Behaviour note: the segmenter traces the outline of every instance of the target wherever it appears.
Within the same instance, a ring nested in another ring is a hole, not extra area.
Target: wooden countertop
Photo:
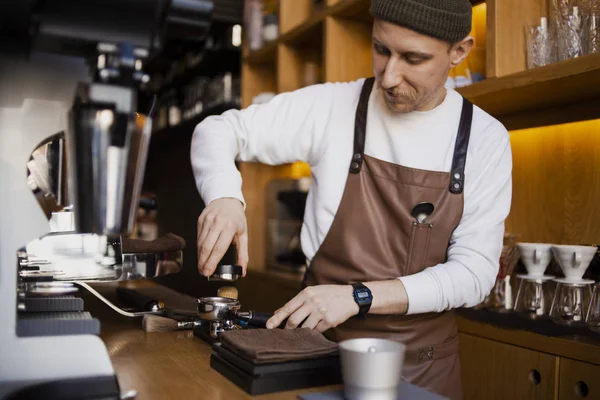
[[[137,399],[144,400],[179,398],[224,399],[297,399],[298,394],[318,391],[339,390],[340,386],[321,387],[255,396],[251,396],[210,367],[211,346],[195,337],[191,331],[182,331],[162,333],[145,333],[141,327],[141,318],[132,318],[122,317],[90,294],[80,292],[85,301],[86,309],[101,321],[101,337],[106,345],[123,392],[134,389],[138,394]],[[583,337],[579,335],[557,336],[550,336],[512,327],[502,326],[502,323],[476,320],[481,314],[472,315],[459,311],[457,317],[458,328],[461,333],[467,334],[563,357],[600,365],[600,337]],[[129,287],[155,285],[150,281],[138,282],[123,283]]]
[[[210,367],[209,362],[211,351],[210,345],[195,337],[191,331],[182,331],[159,333],[148,333],[142,330],[140,318],[129,318],[120,316],[91,295],[82,293],[87,310],[101,320],[101,337],[106,345],[122,391],[137,390],[136,400],[189,399],[233,400],[250,399],[270,400],[281,399],[297,399],[298,394],[331,390],[340,390],[340,386],[321,387],[253,396],[249,395]]]

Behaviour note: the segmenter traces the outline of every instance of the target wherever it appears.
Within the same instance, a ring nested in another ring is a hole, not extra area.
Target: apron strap
[[[368,104],[374,81],[374,77],[366,79],[363,84],[357,109],[355,118],[354,139],[354,151],[350,168],[350,173],[356,174],[360,172],[362,165],[365,145],[367,117],[368,111]]]
[[[464,97],[458,133],[456,139],[451,171],[450,192],[454,194],[462,194],[464,187],[464,175],[467,152],[471,130],[473,111],[473,104]]]

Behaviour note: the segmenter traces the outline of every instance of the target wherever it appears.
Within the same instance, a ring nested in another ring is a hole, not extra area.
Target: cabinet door
[[[559,400],[600,399],[600,366],[595,365],[563,358],[560,358],[560,364],[559,387]]]
[[[465,334],[460,334],[460,352],[464,400],[477,400],[534,399],[545,400],[556,399],[557,386],[558,358],[550,355]]]

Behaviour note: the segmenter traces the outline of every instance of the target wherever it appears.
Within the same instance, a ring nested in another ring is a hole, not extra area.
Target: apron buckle
[[[433,360],[434,353],[434,349],[433,346],[429,346],[429,347],[419,349],[419,361],[422,361],[426,354],[429,360]]]

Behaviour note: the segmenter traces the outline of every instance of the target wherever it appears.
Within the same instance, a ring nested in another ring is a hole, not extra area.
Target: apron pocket
[[[424,269],[424,264],[426,260],[429,246],[429,241],[433,224],[413,222],[411,230],[407,259],[404,275],[409,275],[417,273]]]
[[[406,357],[414,362],[419,363],[436,360],[446,357],[458,354],[459,348],[459,339],[458,335],[456,335],[444,343],[436,345],[419,347],[417,350],[407,351]]]

